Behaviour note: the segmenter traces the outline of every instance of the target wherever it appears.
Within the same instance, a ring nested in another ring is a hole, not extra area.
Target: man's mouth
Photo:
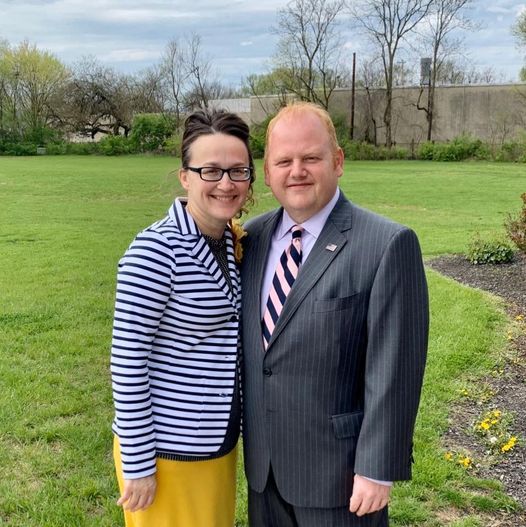
[[[296,183],[288,185],[288,188],[303,188],[311,186],[311,183],[304,182],[302,183]]]

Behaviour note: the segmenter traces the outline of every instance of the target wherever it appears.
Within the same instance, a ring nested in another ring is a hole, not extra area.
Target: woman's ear
[[[189,187],[188,181],[188,177],[187,171],[182,168],[179,171],[179,179],[182,187],[186,190],[188,190],[188,185]]]

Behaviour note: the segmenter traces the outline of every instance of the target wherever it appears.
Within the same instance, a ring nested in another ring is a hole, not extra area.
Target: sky
[[[0,0],[0,38],[15,46],[24,39],[51,53],[70,66],[83,57],[92,56],[104,64],[124,73],[135,73],[158,62],[168,41],[195,32],[202,36],[203,52],[210,58],[218,78],[225,84],[235,87],[239,86],[243,78],[252,73],[264,73],[270,69],[270,60],[275,50],[278,37],[272,30],[276,23],[276,11],[286,5],[286,0],[141,0],[48,0],[38,1]],[[483,69],[492,67],[501,81],[517,81],[520,68],[526,63],[526,50],[518,50],[510,29],[520,11],[526,9],[526,2],[513,0],[473,0],[468,16],[481,25],[476,32],[465,32],[465,43],[469,63]],[[344,33],[345,48],[351,62],[352,52],[356,51],[358,64],[364,53],[364,39],[355,32],[347,29]],[[346,18],[342,15],[342,28],[347,27]]]

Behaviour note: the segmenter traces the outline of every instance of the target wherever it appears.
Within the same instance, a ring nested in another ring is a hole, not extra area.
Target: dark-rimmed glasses
[[[212,182],[220,181],[226,172],[231,181],[236,182],[240,182],[250,180],[252,173],[252,167],[234,167],[227,169],[216,167],[192,167],[188,166],[183,169],[188,170],[198,173],[201,179],[205,181]]]

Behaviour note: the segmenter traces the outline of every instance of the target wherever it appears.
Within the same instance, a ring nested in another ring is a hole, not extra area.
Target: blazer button
[[[270,377],[272,374],[272,370],[269,368],[264,368],[263,370],[263,374],[268,377]]]
[[[235,322],[238,321],[238,316],[236,315],[232,315],[229,321],[231,322]]]

